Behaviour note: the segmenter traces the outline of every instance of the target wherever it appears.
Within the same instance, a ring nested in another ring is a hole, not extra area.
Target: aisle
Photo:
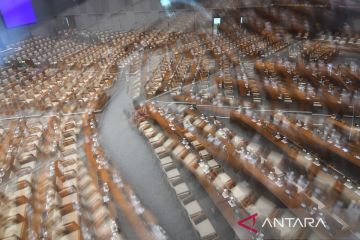
[[[171,239],[198,239],[198,238],[185,214],[183,209],[169,185],[158,164],[158,161],[145,141],[129,123],[123,110],[130,112],[132,108],[132,103],[126,92],[126,87],[124,82],[119,82],[115,87],[117,92],[111,99],[103,114],[99,124],[102,144],[110,158],[114,161],[123,177],[130,183],[142,202],[158,219],[160,224],[168,233]],[[129,239],[134,239],[130,231],[128,234]]]

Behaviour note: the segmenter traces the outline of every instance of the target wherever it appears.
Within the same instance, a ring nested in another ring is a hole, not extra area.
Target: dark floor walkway
[[[125,111],[131,112],[131,99],[127,96],[125,82],[119,82],[116,87],[116,92],[109,103],[104,112],[100,121],[100,132],[102,143],[110,157],[115,163],[123,177],[129,182],[141,200],[145,207],[152,211],[154,215],[158,218],[160,224],[168,233],[171,239],[188,240],[198,238],[185,214],[183,209],[169,185],[160,168],[158,162],[151,149],[146,142],[130,124],[124,112]],[[129,239],[134,239],[132,231],[123,230]]]

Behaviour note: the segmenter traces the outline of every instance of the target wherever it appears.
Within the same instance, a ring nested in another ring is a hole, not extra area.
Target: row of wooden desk
[[[106,158],[104,150],[98,147],[98,149],[94,154],[94,142],[90,141],[92,136],[97,133],[96,129],[89,124],[91,119],[95,122],[95,117],[93,116],[85,115],[85,121],[83,125],[84,134],[89,141],[84,144],[84,149],[89,161],[90,167],[101,183],[109,185],[108,186],[112,197],[117,205],[125,215],[127,219],[136,233],[139,239],[151,239],[149,240],[161,239],[161,237],[155,235],[152,231],[152,225],[158,226],[157,221],[153,215],[146,209],[140,214],[136,213],[136,206],[131,203],[130,199],[135,196],[133,191],[129,185],[123,181],[119,181],[119,177],[117,171],[110,166],[100,164],[96,159],[99,158],[105,159]],[[116,174],[118,179],[113,179]],[[162,238],[167,239],[166,234]]]
[[[218,150],[220,149],[212,150],[211,146],[204,138],[203,140],[199,140],[203,145],[209,147],[209,151],[215,156],[217,156],[221,159],[227,159],[233,166],[246,172],[250,175],[253,176],[283,202],[288,208],[300,207],[301,201],[305,201],[312,202],[327,213],[327,215],[331,218],[337,219],[339,225],[348,226],[342,219],[325,209],[324,208],[325,204],[315,200],[312,196],[311,200],[305,193],[296,194],[292,196],[294,199],[289,200],[289,195],[284,191],[284,187],[280,187],[266,177],[255,167],[245,161],[238,161],[232,158],[228,158],[227,154]],[[309,174],[314,176],[318,173],[320,177],[323,173],[319,174],[321,168],[319,164],[311,164],[307,166],[303,164],[309,161],[299,160],[299,153],[300,149],[297,150],[289,147],[274,136],[274,128],[270,133],[267,127],[270,127],[268,123],[263,122],[259,125],[257,121],[252,121],[252,119],[240,112],[231,111],[230,115],[232,119],[241,121],[244,124],[250,127],[271,141],[281,149],[297,164],[301,167],[306,168]],[[350,199],[359,199],[358,195],[348,188],[353,186],[347,185],[346,179],[339,179],[334,181],[335,184],[333,186],[336,191],[343,192],[343,195]],[[226,114],[228,116],[229,112],[220,108],[207,108],[202,106],[198,108],[200,109],[216,113],[215,115],[222,115]],[[197,101],[181,97],[181,101],[188,101],[194,105]],[[234,149],[231,149],[231,145],[225,149],[230,149],[230,155],[235,154],[234,156],[237,156]],[[178,96],[176,100],[180,100]],[[222,143],[227,146],[225,142]]]
[[[251,164],[245,160],[239,160],[238,156],[235,152],[234,148],[229,142],[225,141],[221,142],[223,146],[226,146],[227,152],[220,150],[219,147],[215,146],[208,142],[199,135],[195,134],[195,138],[200,144],[204,146],[207,151],[214,156],[227,162],[232,166],[239,170],[248,174],[253,177],[262,184],[288,207],[291,209],[301,208],[300,206],[302,201],[313,202],[306,195],[295,193],[290,196],[286,193],[283,186],[281,187],[279,186],[267,177],[255,166]],[[187,132],[184,128],[180,126],[175,124],[175,130],[171,130],[169,126],[169,122],[165,119],[158,113],[151,111],[150,115],[161,127],[169,133],[169,135],[179,134],[181,138],[186,137],[185,133]],[[230,225],[234,228],[235,232],[239,230],[234,221],[237,218],[233,215],[232,217],[228,215],[229,211],[223,208],[222,204],[219,204],[216,199],[214,199],[217,205],[220,209],[224,210],[224,214]],[[322,234],[327,234],[326,231],[322,230]],[[203,185],[208,192],[207,185]],[[209,194],[211,198],[211,191],[209,191]]]

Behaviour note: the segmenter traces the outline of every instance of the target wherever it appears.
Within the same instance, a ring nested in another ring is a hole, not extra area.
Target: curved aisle
[[[124,110],[130,112],[132,108],[132,100],[127,96],[125,82],[118,82],[114,87],[117,91],[110,100],[106,109],[103,113],[100,122],[100,128],[101,140],[104,147],[112,160],[114,161],[123,177],[130,183],[137,194],[146,207],[151,210],[172,239],[199,239],[196,233],[193,229],[179,201],[178,201],[161,169],[158,165],[158,161],[150,148],[145,141],[131,125],[128,121],[127,117],[124,113]]]

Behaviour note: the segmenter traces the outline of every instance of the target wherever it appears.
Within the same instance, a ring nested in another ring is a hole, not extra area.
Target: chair
[[[208,166],[209,164],[210,169],[219,169],[220,167],[220,166],[214,159],[210,159],[212,160],[207,161]]]
[[[80,240],[82,239],[82,235],[80,229],[79,230],[79,225],[75,222],[69,222],[71,223],[61,226],[61,227],[56,234],[58,235],[53,238],[56,239],[58,238],[62,240]]]
[[[13,164],[14,167],[17,172],[20,171],[25,171],[23,170],[32,171],[35,169],[36,163],[33,159],[32,157],[30,160],[29,158],[27,162],[23,161],[23,163],[18,162],[21,160],[17,159],[15,160]],[[27,156],[29,156],[28,154]]]
[[[172,168],[174,169],[171,169],[165,172],[167,177],[170,182],[175,182],[179,180],[180,178],[181,180],[180,174],[177,168]]]
[[[175,166],[172,158],[168,156],[167,157],[161,158],[160,161],[162,168],[165,170],[169,169]]]
[[[154,137],[156,133],[156,130],[152,127],[145,129],[144,132],[145,137],[149,139],[152,137]]]
[[[206,160],[210,160],[212,157],[207,150],[204,149],[200,151],[199,150],[199,154],[202,159]]]
[[[60,237],[59,240],[80,240],[81,238],[81,232],[79,230],[75,230],[75,231],[70,232]]]
[[[12,236],[1,238],[1,240],[22,240],[18,237],[13,235],[14,236]]]
[[[103,225],[107,222],[108,218],[110,217],[110,213],[108,209],[102,205],[102,202],[101,205],[97,206],[96,208],[92,208],[93,210],[91,214],[91,218],[93,223],[96,227]]]
[[[196,138],[192,133],[188,132],[186,132],[184,136],[185,136],[186,139],[190,142],[197,140],[196,139]]]
[[[197,150],[199,151],[200,150],[204,148],[203,146],[199,141],[195,140],[191,142],[192,146]]]
[[[32,194],[31,187],[28,185],[24,187],[13,192],[7,194],[7,195],[10,200],[11,201],[16,200],[18,198],[24,197],[29,200],[31,198]]]
[[[235,198],[238,203],[243,204],[245,205],[247,200],[248,200],[252,192],[252,191],[249,187],[247,182],[243,181],[245,182],[237,183],[234,187],[230,189],[231,193],[231,195]]]
[[[74,193],[71,193],[67,195],[62,197],[61,200],[61,204],[64,205],[75,203],[79,203],[79,196],[77,192],[72,192]]]
[[[271,151],[267,157],[267,160],[270,160],[274,166],[275,166],[279,167],[281,164],[284,156],[281,154],[277,152],[273,151]]]
[[[63,153],[64,156],[63,159],[65,162],[73,161],[77,161],[79,158],[80,160],[80,158],[76,150],[75,151],[71,151],[75,149],[66,149]]]
[[[203,129],[204,132],[208,134],[215,134],[216,130],[216,127],[212,124],[207,124]]]
[[[25,169],[21,169],[19,173],[18,171],[16,176],[14,172],[11,172],[10,176],[10,180],[11,179],[15,177],[17,177],[17,182],[26,182],[31,183],[34,176],[33,171],[28,171],[28,169],[27,168],[24,172],[23,170]]]
[[[186,210],[189,217],[194,221],[200,216],[204,214],[201,207],[200,206],[198,202],[199,201],[194,200],[186,204],[185,205],[185,210]]]
[[[188,151],[183,145],[179,144],[179,146],[178,144],[172,152],[171,151],[172,156],[176,159],[182,159],[187,155]]]
[[[322,171],[319,171],[316,176],[314,180],[314,184],[319,187],[328,191],[330,191],[334,186],[336,182],[336,179],[331,175]]]
[[[260,152],[261,148],[261,145],[258,144],[254,142],[252,142],[248,144],[246,148],[248,151],[256,154]]]
[[[95,228],[95,233],[97,238],[100,239],[111,239],[112,234],[111,223],[109,219],[105,219],[104,222]],[[121,239],[123,238],[118,238]]]
[[[259,217],[264,218],[262,219],[269,217],[275,210],[276,205],[271,201],[262,196],[261,197],[257,199],[255,203],[253,204],[248,205],[245,209],[250,215],[253,214],[258,213]]]
[[[302,230],[301,226],[298,225],[300,224],[296,224],[295,227],[290,227],[286,225],[288,224],[284,224],[284,226],[278,227],[280,226],[276,226],[276,228],[280,233],[279,239],[298,239],[298,236],[301,234]],[[291,212],[287,211],[286,211],[278,217],[283,219],[286,218],[295,218],[295,217]]]
[[[78,182],[76,177],[76,173],[75,168],[74,170],[64,173],[64,175],[62,176],[57,176],[56,179],[56,183],[59,188],[59,189],[72,188],[70,187],[76,188]]]
[[[242,139],[242,138],[238,136],[234,136],[231,140],[231,142],[234,146],[237,150],[238,149],[243,146],[244,146],[245,142],[244,143],[244,139]]]
[[[190,195],[190,191],[187,185],[185,184],[187,183],[180,183],[174,186],[173,187],[175,191],[176,194],[181,201],[183,199]]]
[[[8,220],[5,226],[3,226],[2,235],[4,238],[2,239],[12,238],[19,239],[23,239],[26,230],[25,227],[26,223],[23,221],[19,222],[13,221],[15,222],[9,221]]]
[[[190,153],[184,158],[183,163],[188,169],[199,169],[198,166],[198,158],[194,153]]]
[[[64,143],[63,142],[62,151],[71,150],[75,151],[77,150],[77,146],[76,142],[75,142],[72,140]]]
[[[156,147],[160,145],[164,142],[166,138],[164,134],[160,132],[157,135],[149,139],[150,144],[154,147]]]
[[[138,127],[138,129],[140,132],[144,132],[144,130],[145,130],[151,126],[148,121],[144,121],[140,123]]]
[[[18,203],[14,204],[15,205],[11,207],[8,212],[7,215],[8,218],[14,217],[18,215],[23,217],[23,219],[26,215],[26,212],[27,208],[29,205],[29,203],[25,201],[20,205],[19,204],[19,200]]]
[[[313,163],[312,159],[309,159],[309,156],[305,153],[303,151],[299,151],[296,157],[296,161],[301,165],[305,167],[307,169],[309,169],[312,165],[312,161]]]
[[[85,176],[87,177],[87,179],[85,183],[83,179],[79,180],[79,185],[82,197],[86,198],[86,199],[93,195],[97,190],[95,186],[93,185],[89,176]]]
[[[61,223],[64,227],[65,226],[71,223],[76,223],[74,224],[79,225],[80,221],[80,215],[78,211],[74,210],[67,212],[65,212],[61,217]],[[68,207],[67,205],[66,208]]]
[[[221,173],[216,176],[216,177],[213,181],[213,185],[214,185],[216,189],[221,190],[226,187],[228,187],[232,185],[233,183],[232,179],[225,173]]]
[[[194,122],[192,123],[194,126],[199,128],[202,129],[205,127],[206,123],[205,121],[199,118],[196,118]]]
[[[213,226],[208,219],[205,219],[205,220],[195,225],[195,227],[199,234],[201,239],[204,240],[216,239],[217,237],[216,231],[215,230]]]
[[[167,149],[162,146],[159,147],[155,149],[154,150],[155,154],[160,158],[163,158],[168,155]]]

